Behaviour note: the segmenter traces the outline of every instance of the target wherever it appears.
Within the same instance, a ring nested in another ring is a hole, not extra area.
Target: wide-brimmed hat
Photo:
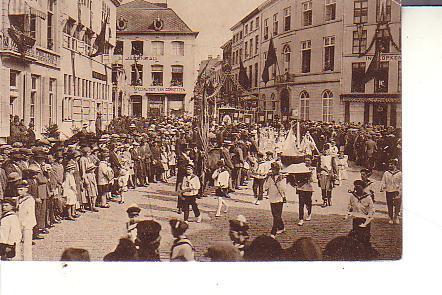
[[[8,174],[7,178],[7,182],[14,182],[20,180],[21,178],[18,172],[10,172],[12,173]]]
[[[29,173],[37,173],[35,174],[42,172],[42,171],[38,165],[34,164],[30,164],[27,170],[25,170]]]

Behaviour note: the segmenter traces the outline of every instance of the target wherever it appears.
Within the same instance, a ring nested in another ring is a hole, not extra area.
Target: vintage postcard
[[[225,0],[221,1],[203,0],[0,0],[0,256],[2,260],[27,261],[341,261],[397,260],[402,258],[402,85],[401,2],[397,0]]]

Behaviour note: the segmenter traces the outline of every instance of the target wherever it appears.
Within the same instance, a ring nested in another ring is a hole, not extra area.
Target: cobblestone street
[[[176,204],[176,195],[174,191],[174,184],[161,184],[157,183],[145,188],[139,188],[126,193],[126,203],[121,205],[113,202],[110,209],[101,209],[99,213],[85,213],[75,222],[65,221],[53,228],[44,240],[36,241],[34,248],[34,260],[58,260],[66,247],[77,247],[87,249],[90,253],[92,261],[101,261],[104,256],[115,249],[119,238],[124,235],[127,216],[125,212],[130,203],[137,203],[142,209],[141,216],[152,217],[160,223],[162,227],[161,258],[168,260],[170,247],[173,240],[168,223],[169,218],[183,218],[175,212]],[[251,240],[262,234],[270,234],[272,221],[269,203],[265,200],[258,206],[254,205],[253,195],[250,188],[236,191],[228,202],[230,206],[229,212],[221,217],[215,218],[217,200],[211,195],[198,202],[203,215],[203,223],[191,222],[187,235],[193,243],[196,249],[196,260],[205,261],[204,253],[209,245],[216,241],[228,241],[228,219],[234,218],[239,214],[243,214],[249,221]],[[345,212],[349,195],[347,191],[358,174],[358,169],[352,168],[349,172],[350,179],[334,190],[332,207],[321,208],[320,192],[316,191],[313,196],[313,219],[302,226],[297,226],[298,216],[298,204],[294,189],[288,189],[288,202],[285,206],[283,217],[287,231],[276,238],[285,249],[296,239],[301,237],[310,236],[324,249],[326,243],[336,236],[347,234],[351,228],[351,220],[344,221],[343,216]],[[388,224],[384,194],[376,191],[376,218],[372,226],[372,240],[374,247],[381,253],[381,259],[400,259],[402,251],[402,226]],[[374,175],[375,186],[378,191],[380,175]],[[193,215],[191,211],[190,217],[192,222]]]

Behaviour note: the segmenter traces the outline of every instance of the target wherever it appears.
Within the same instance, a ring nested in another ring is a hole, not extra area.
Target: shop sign
[[[133,85],[132,90],[135,92],[139,92],[151,94],[152,93],[172,94],[186,94],[186,89],[183,87],[160,87],[154,86],[150,87],[134,86]]]
[[[125,60],[135,60],[139,61],[141,60],[152,61],[156,61],[159,59],[155,56],[144,56],[132,55],[127,57],[126,56]]]
[[[380,61],[401,61],[401,55],[397,54],[381,54],[380,59]],[[366,60],[369,61],[371,61],[373,58],[373,56],[366,56]]]

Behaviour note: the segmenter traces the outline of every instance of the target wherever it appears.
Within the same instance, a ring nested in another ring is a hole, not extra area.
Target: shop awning
[[[43,19],[46,19],[46,14],[44,10],[39,5],[37,0],[17,0],[13,1],[10,1],[9,6],[9,15],[22,15],[33,14]]]
[[[401,94],[376,93],[374,94],[341,94],[340,97],[342,102],[349,102],[370,103],[401,103]]]

